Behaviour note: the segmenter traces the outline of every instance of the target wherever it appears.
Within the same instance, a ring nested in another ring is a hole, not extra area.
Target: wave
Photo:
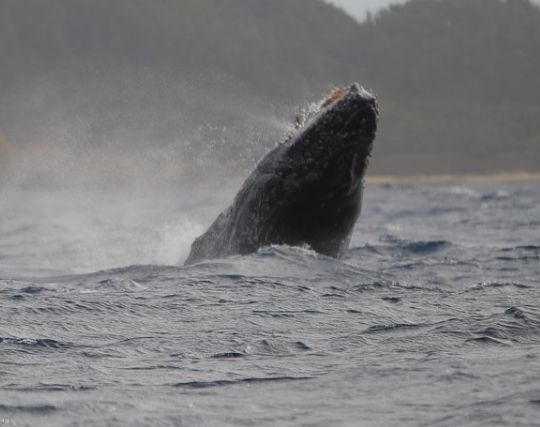
[[[84,391],[89,391],[94,390],[98,387],[92,386],[83,385],[61,384],[45,384],[41,383],[33,386],[24,386],[10,385],[0,388],[7,391],[30,392],[61,392],[65,391],[69,392]]]
[[[303,377],[281,376],[279,377],[250,377],[233,380],[196,381],[180,382],[173,385],[173,387],[182,388],[190,388],[195,389],[217,387],[229,386],[245,384],[251,384],[258,383],[256,384],[281,382],[300,381],[310,380],[313,377]]]
[[[524,344],[536,344],[540,342],[540,313],[536,307],[520,308],[513,306],[503,312],[490,315],[477,319],[450,319],[438,325],[435,329],[437,332],[460,336],[467,342],[472,343],[505,345],[511,345],[515,343]]]
[[[16,405],[0,404],[0,412],[11,413],[27,413],[35,415],[39,415],[46,414],[59,410],[58,406],[46,404],[42,405]]]
[[[48,338],[22,338],[4,337],[0,337],[0,344],[11,344],[13,345],[39,349],[41,348],[50,349],[63,349],[73,347],[74,345],[73,343],[60,341]]]
[[[521,246],[507,247],[503,248],[498,251],[502,254],[496,257],[497,260],[506,261],[515,261],[519,260],[524,261],[536,261],[540,260],[540,245],[519,245]]]
[[[421,175],[408,175],[404,176],[392,175],[373,175],[366,177],[366,181],[370,184],[395,185],[416,185],[437,184],[441,185],[456,184],[487,184],[529,182],[540,181],[540,173],[528,172],[505,172],[489,174],[443,174]]]
[[[365,332],[366,333],[392,332],[420,328],[427,325],[423,324],[405,323],[397,323],[395,324],[379,325],[375,325],[368,328]]]
[[[384,255],[391,253],[399,252],[403,255],[427,255],[443,251],[452,247],[452,242],[445,240],[422,240],[414,241],[402,239],[388,234],[380,239],[384,244],[375,245],[373,244],[367,244],[363,246],[353,247],[351,250],[353,254],[360,252],[365,252],[373,254]]]
[[[495,281],[493,282],[486,282],[477,284],[471,287],[464,291],[465,292],[475,291],[479,291],[492,288],[502,288],[511,287],[521,289],[527,289],[531,286],[520,283],[514,282],[499,282]]]

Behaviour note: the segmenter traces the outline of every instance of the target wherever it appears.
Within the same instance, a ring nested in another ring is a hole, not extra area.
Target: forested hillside
[[[540,170],[540,12],[528,0],[413,0],[404,6],[393,6],[360,25],[337,8],[317,0],[69,0],[0,0],[0,88],[2,99],[0,106],[0,157],[15,152],[15,148],[56,144],[99,147],[167,147],[179,156],[212,158],[232,169],[239,163],[246,168],[285,131],[285,121],[307,100],[315,99],[333,86],[356,80],[375,91],[381,102],[380,134],[373,162],[373,173],[489,172],[499,170]]]
[[[540,52],[540,9],[526,0],[416,0],[402,6],[394,6],[380,14],[377,18],[361,27],[359,50],[367,62],[363,78],[370,82],[382,99],[386,114],[383,119],[382,134],[384,138],[386,159],[393,157],[397,169],[403,161],[402,153],[405,145],[411,148],[411,162],[419,162],[417,166],[420,170],[435,172],[442,169],[453,171],[488,171],[496,169],[540,169],[540,56],[535,52]]]
[[[210,72],[229,76],[242,81],[256,91],[282,96],[289,93],[291,87],[299,86],[309,90],[335,73],[342,74],[349,66],[349,48],[359,30],[355,21],[333,7],[317,1],[307,0],[275,0],[271,2],[256,0],[46,0],[0,0],[0,49],[7,60],[1,69],[2,80],[10,79],[16,83],[21,83],[21,75],[28,76],[42,75],[47,72],[66,74],[80,72],[84,68],[93,72],[104,70],[136,73],[138,68],[169,69],[188,74]]]

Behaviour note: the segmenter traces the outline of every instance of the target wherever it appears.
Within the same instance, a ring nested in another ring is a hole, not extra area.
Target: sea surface
[[[308,248],[265,247],[256,254],[219,259],[182,267],[190,243],[232,199],[237,185],[224,185],[220,188],[180,188],[174,191],[28,191],[0,189],[0,425],[27,426],[524,426],[540,425],[540,182],[512,184],[472,185],[367,185],[363,210],[345,260],[337,260],[316,254]]]

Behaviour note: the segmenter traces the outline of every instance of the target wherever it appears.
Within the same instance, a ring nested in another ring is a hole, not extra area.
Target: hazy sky
[[[365,17],[367,10],[374,11],[394,3],[403,3],[407,0],[326,0],[327,2],[332,3],[343,8],[352,15],[356,17],[362,21]]]
[[[347,12],[356,17],[360,20],[364,19],[366,15],[366,10],[375,11],[379,9],[395,3],[404,3],[408,0],[326,0],[328,3],[332,3],[345,9]],[[533,0],[534,3],[540,4],[540,0]]]

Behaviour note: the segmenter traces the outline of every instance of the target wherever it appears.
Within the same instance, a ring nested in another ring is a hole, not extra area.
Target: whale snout
[[[361,97],[375,99],[375,97],[361,85],[357,83],[353,83],[349,86],[348,91],[349,93],[356,94],[360,96]]]
[[[358,131],[368,134],[373,134],[376,132],[378,119],[378,105],[375,96],[357,84],[353,84],[348,90],[347,94],[343,99],[343,111],[348,113],[349,115],[344,128],[345,132]]]
[[[378,116],[376,111],[373,106],[368,105],[354,112],[350,118],[349,118],[344,127],[344,131],[348,133],[356,131],[360,131],[365,134],[370,135],[374,134],[377,130]]]

